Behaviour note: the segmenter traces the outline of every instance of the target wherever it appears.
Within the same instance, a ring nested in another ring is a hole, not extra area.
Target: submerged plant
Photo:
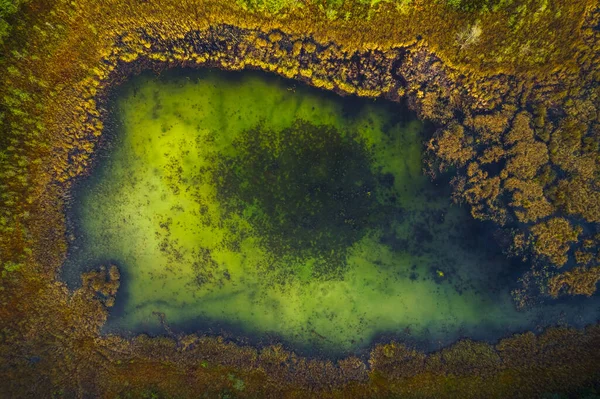
[[[339,132],[328,126],[321,127],[305,122],[299,121],[289,128],[277,132],[268,130],[261,126],[245,132],[234,143],[238,153],[233,156],[217,157],[215,161],[216,169],[212,172],[218,191],[219,202],[229,211],[243,214],[255,228],[265,249],[283,258],[318,258],[317,274],[339,274],[345,262],[345,252],[375,224],[377,202],[375,193],[377,180],[372,171],[369,150],[360,138]]]

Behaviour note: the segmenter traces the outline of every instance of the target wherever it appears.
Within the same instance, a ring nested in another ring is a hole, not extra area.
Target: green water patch
[[[166,334],[162,319],[173,332],[220,333],[255,343],[282,342],[299,352],[332,356],[365,350],[375,341],[394,337],[432,350],[464,336],[492,340],[510,333],[564,323],[580,326],[598,320],[598,301],[573,301],[541,305],[524,313],[516,311],[509,293],[519,264],[511,263],[501,254],[490,226],[474,222],[466,210],[451,204],[447,181],[431,182],[421,173],[425,126],[400,104],[352,97],[345,98],[279,78],[249,71],[234,73],[208,70],[171,72],[159,77],[142,74],[121,87],[112,104],[113,127],[107,132],[91,175],[77,183],[68,217],[71,225],[69,253],[63,269],[63,278],[73,287],[80,283],[80,273],[112,262],[122,271],[122,284],[104,331],[122,334]]]
[[[260,244],[278,263],[278,272],[293,273],[311,261],[310,277],[342,278],[349,249],[377,224],[377,218],[385,215],[375,195],[377,176],[371,169],[371,157],[366,144],[356,135],[344,134],[330,126],[318,126],[301,120],[280,131],[272,131],[261,125],[244,132],[233,142],[237,153],[233,156],[216,156],[216,171],[211,172],[217,192],[217,199],[225,210],[226,218],[241,214],[250,223]],[[239,246],[239,240],[229,249],[236,250]]]

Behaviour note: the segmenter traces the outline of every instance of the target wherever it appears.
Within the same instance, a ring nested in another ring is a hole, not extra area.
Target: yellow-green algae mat
[[[123,282],[105,331],[123,333],[166,333],[157,314],[163,313],[172,331],[227,333],[264,342],[280,340],[301,353],[343,354],[367,348],[378,337],[394,337],[435,348],[462,336],[494,339],[506,334],[559,321],[563,310],[576,325],[591,321],[598,315],[574,304],[555,304],[517,313],[506,285],[513,266],[496,248],[486,226],[475,224],[465,210],[450,204],[448,183],[433,184],[422,173],[423,125],[397,103],[342,97],[255,72],[228,73],[209,70],[136,77],[122,87],[112,109],[116,129],[107,133],[107,149],[100,151],[91,177],[78,183],[70,216],[72,223],[70,250],[62,275],[72,285],[79,283],[80,272],[111,263],[120,266]]]

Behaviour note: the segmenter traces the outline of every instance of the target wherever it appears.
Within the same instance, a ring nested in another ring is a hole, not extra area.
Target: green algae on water
[[[296,349],[341,354],[366,348],[378,335],[390,335],[428,342],[431,348],[465,335],[483,338],[529,328],[557,318],[565,304],[520,313],[515,310],[504,282],[511,264],[491,248],[466,211],[450,204],[448,188],[437,187],[421,174],[423,124],[407,113],[399,104],[355,98],[344,98],[258,73],[228,73],[210,70],[158,78],[143,74],[125,85],[113,109],[119,126],[110,140],[110,150],[98,161],[92,177],[78,187],[72,216],[77,230],[63,274],[73,284],[83,269],[109,262],[118,263],[125,281],[117,297],[117,308],[106,326],[107,332],[162,332],[160,313],[174,331],[218,331],[222,327],[241,336],[279,338]],[[574,317],[585,312],[569,310]]]

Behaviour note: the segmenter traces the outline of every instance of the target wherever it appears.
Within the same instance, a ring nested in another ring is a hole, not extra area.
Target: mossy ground
[[[399,104],[339,97],[289,81],[253,72],[228,73],[210,71],[170,73],[160,79],[146,74],[125,85],[114,105],[116,128],[99,158],[93,176],[79,186],[74,204],[76,228],[65,273],[71,282],[78,281],[81,270],[105,263],[118,263],[125,277],[106,331],[164,333],[163,321],[176,331],[220,330],[266,342],[280,339],[296,350],[336,354],[364,349],[379,335],[403,336],[408,341],[418,341],[431,349],[465,335],[481,338],[497,338],[510,332],[544,326],[557,321],[561,311],[568,311],[570,319],[594,320],[595,314],[570,306],[551,306],[518,313],[509,296],[510,264],[490,240],[490,228],[476,225],[465,210],[450,205],[448,189],[434,186],[420,171],[424,125]]]

